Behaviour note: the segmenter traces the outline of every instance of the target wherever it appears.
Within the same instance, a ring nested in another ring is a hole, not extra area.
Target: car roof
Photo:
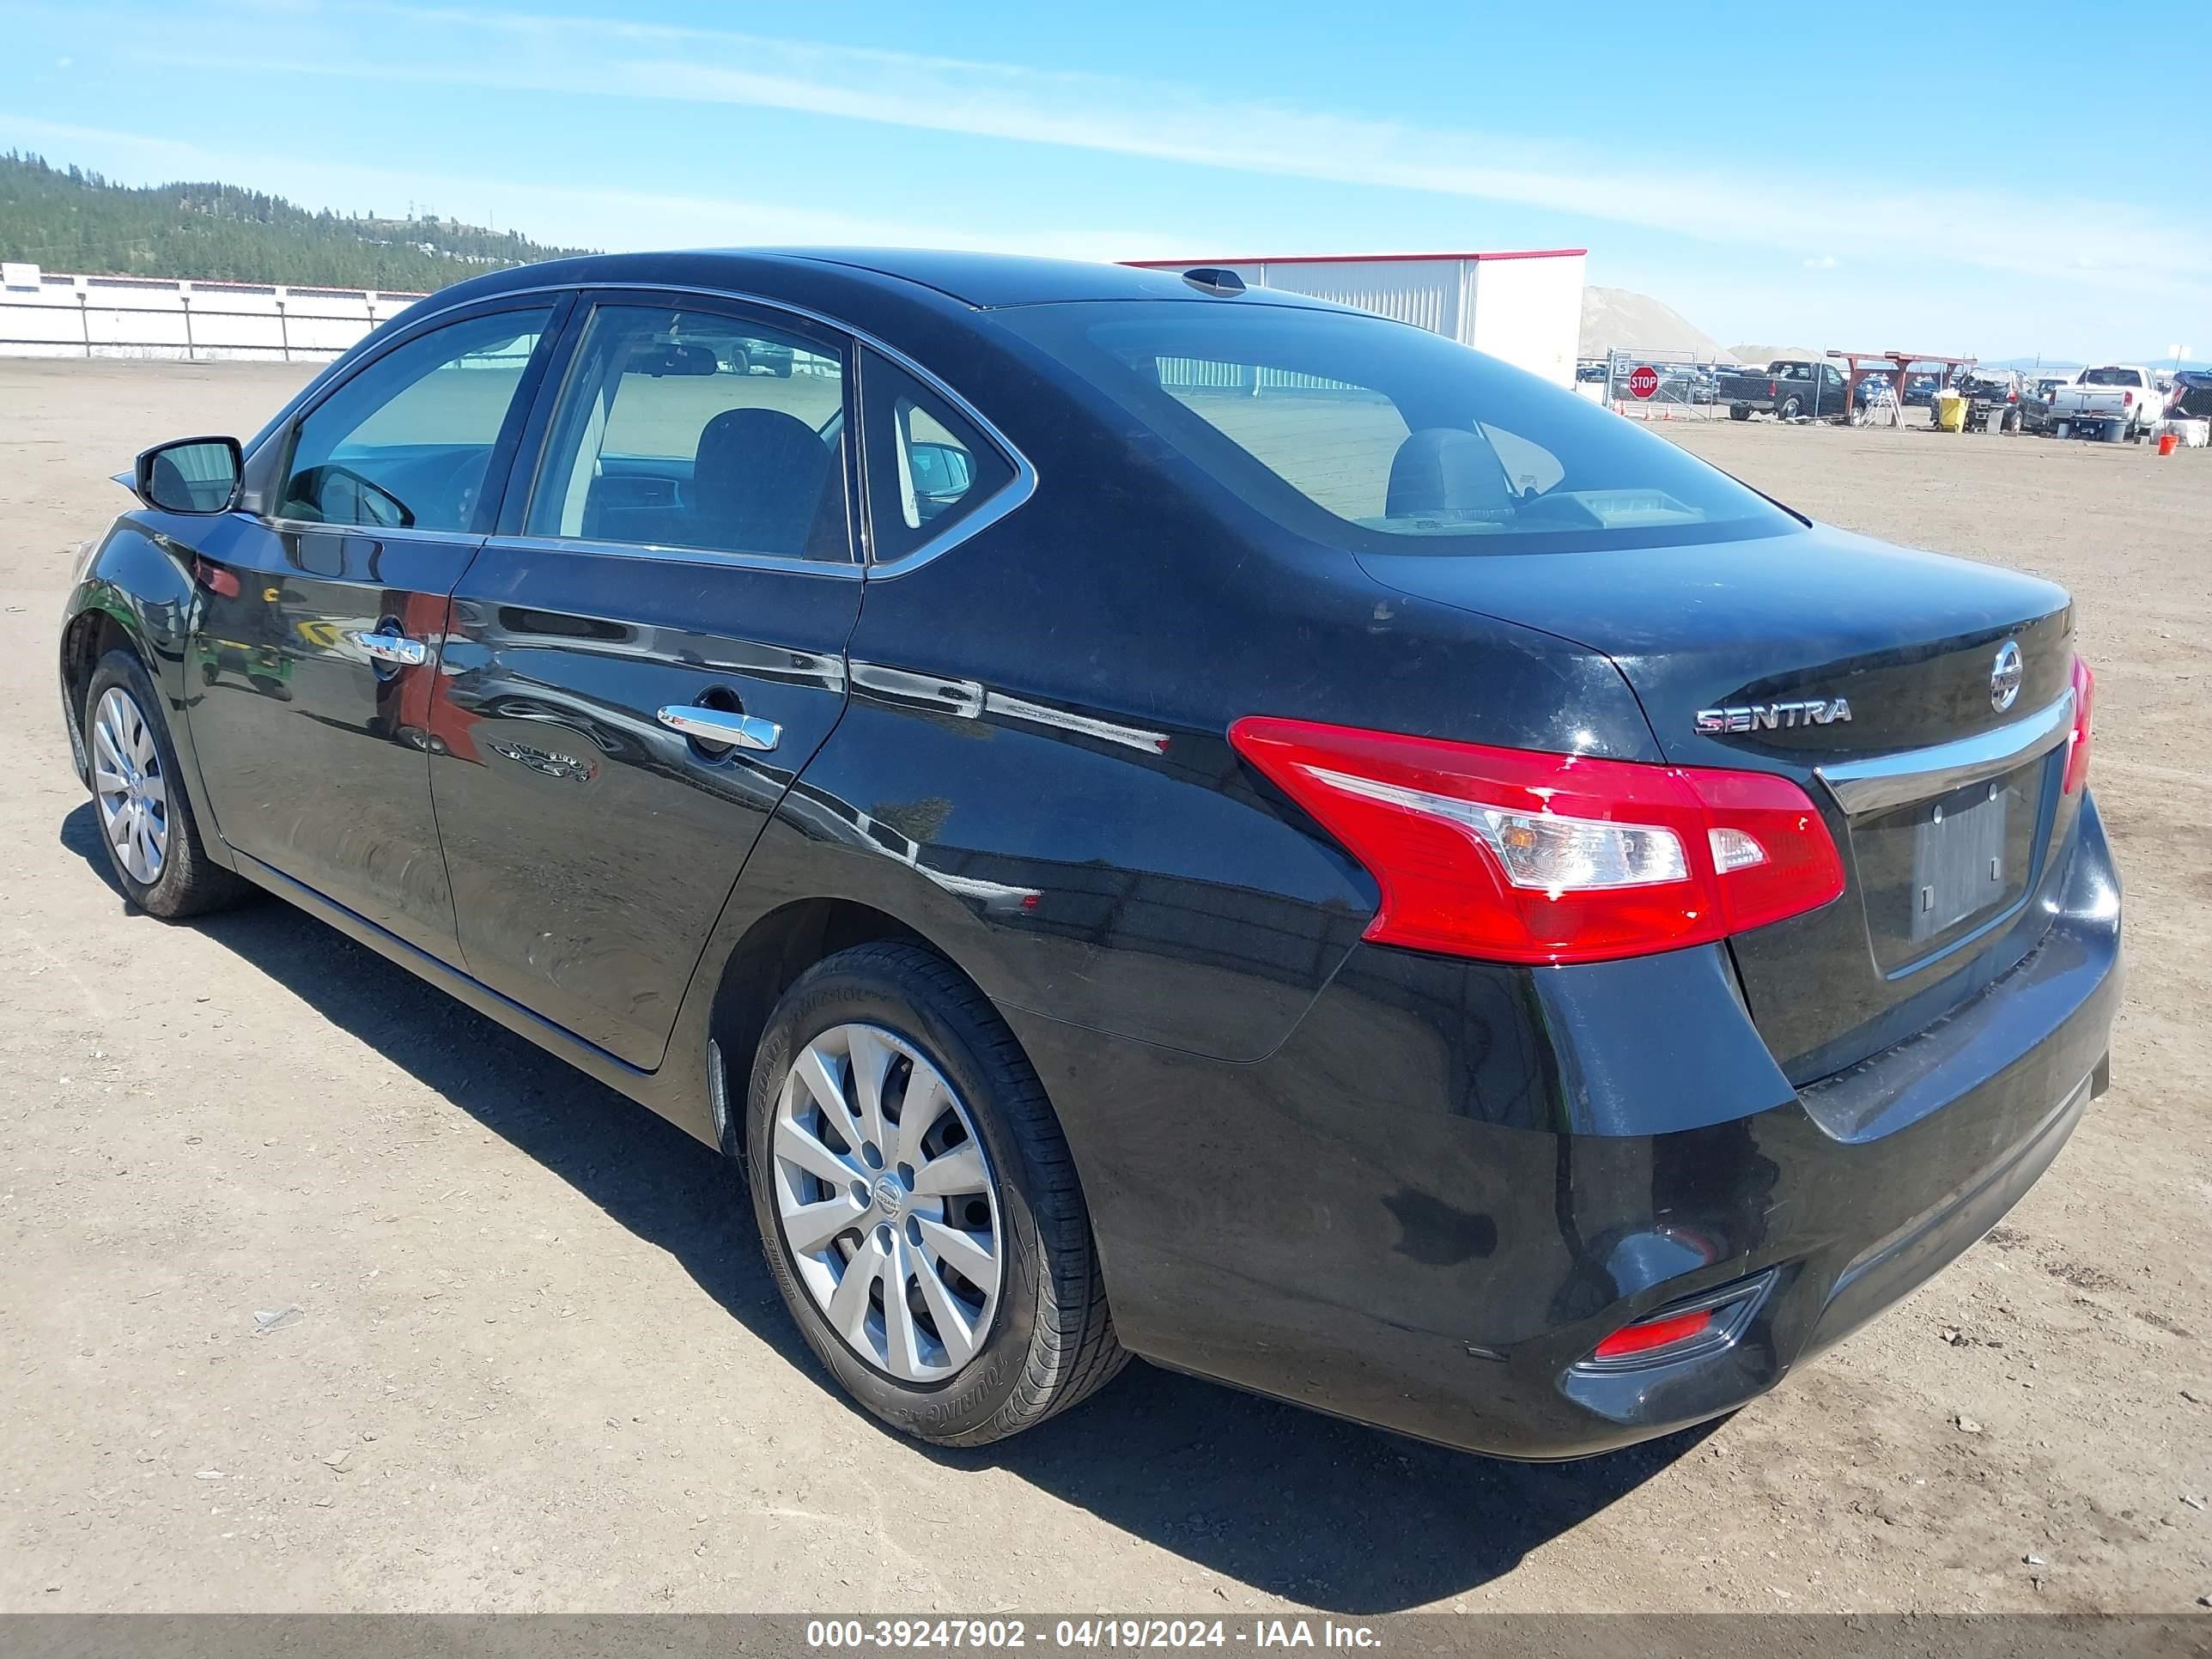
[[[985,308],[1103,300],[1149,299],[1191,300],[1206,296],[1185,280],[1181,270],[1147,270],[1117,264],[1017,255],[909,249],[805,248],[766,250],[772,254],[830,264],[926,286],[974,306]],[[1331,308],[1328,302],[1278,290],[1263,290],[1268,301]]]
[[[761,247],[593,255],[507,270],[467,285],[478,293],[549,280],[565,283],[696,282],[711,276],[741,289],[769,265],[794,275],[805,266],[830,266],[862,283],[888,289],[916,285],[970,307],[987,309],[1091,301],[1153,299],[1203,301],[1211,297],[1176,270],[1146,270],[1103,263],[945,250],[848,247]],[[1346,309],[1328,301],[1263,288],[1243,301],[1328,310]]]

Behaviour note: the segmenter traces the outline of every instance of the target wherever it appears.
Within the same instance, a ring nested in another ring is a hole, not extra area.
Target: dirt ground
[[[72,548],[125,502],[107,477],[150,440],[257,427],[307,371],[256,367],[0,362],[0,1610],[1250,1610],[1255,1609],[2187,1609],[2212,1589],[2212,782],[2197,716],[2212,623],[2212,454],[1901,433],[1680,423],[1658,429],[1803,509],[1858,529],[2048,574],[2072,586],[2100,687],[2095,782],[2129,883],[2130,980],[2107,1095],[2046,1179],[1992,1237],[1899,1309],[1717,1429],[1579,1466],[1514,1467],[1410,1443],[1139,1366],[1085,1408],[988,1453],[940,1454],[892,1438],[840,1402],[787,1325],[735,1194],[706,1148],[276,902],[176,928],[128,912],[108,882],[58,721],[52,649]],[[255,1314],[297,1305],[297,1319],[259,1335]]]

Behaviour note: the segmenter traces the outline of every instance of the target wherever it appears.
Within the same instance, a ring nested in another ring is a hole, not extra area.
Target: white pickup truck
[[[2086,368],[2074,383],[2058,387],[2051,398],[2051,417],[2057,434],[2136,441],[2156,423],[2162,415],[2162,397],[2151,370],[2138,365],[2111,365]]]

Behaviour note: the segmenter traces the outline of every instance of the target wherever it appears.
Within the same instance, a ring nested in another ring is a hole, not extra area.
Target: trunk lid
[[[1838,902],[1731,941],[1747,1002],[1763,1036],[1795,1083],[1829,1074],[1939,1018],[2029,946],[2044,922],[2026,900],[2040,878],[2057,823],[2064,740],[2041,729],[2070,688],[2072,611],[2063,589],[2016,572],[1904,550],[1821,526],[1800,533],[1698,547],[1471,556],[1359,556],[1371,575],[1405,592],[1544,629],[1606,654],[1638,696],[1664,756],[1679,764],[1784,773],[1807,787],[1843,852],[1849,885]],[[2019,652],[2018,690],[2001,708],[1992,686],[2008,641]]]

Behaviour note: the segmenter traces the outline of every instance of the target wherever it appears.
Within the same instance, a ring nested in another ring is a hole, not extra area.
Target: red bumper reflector
[[[1598,1359],[1615,1359],[1642,1354],[1674,1345],[1705,1334],[1713,1326],[1714,1310],[1708,1309],[1651,1319],[1626,1326],[1605,1339],[1596,1346],[1593,1357]]]

